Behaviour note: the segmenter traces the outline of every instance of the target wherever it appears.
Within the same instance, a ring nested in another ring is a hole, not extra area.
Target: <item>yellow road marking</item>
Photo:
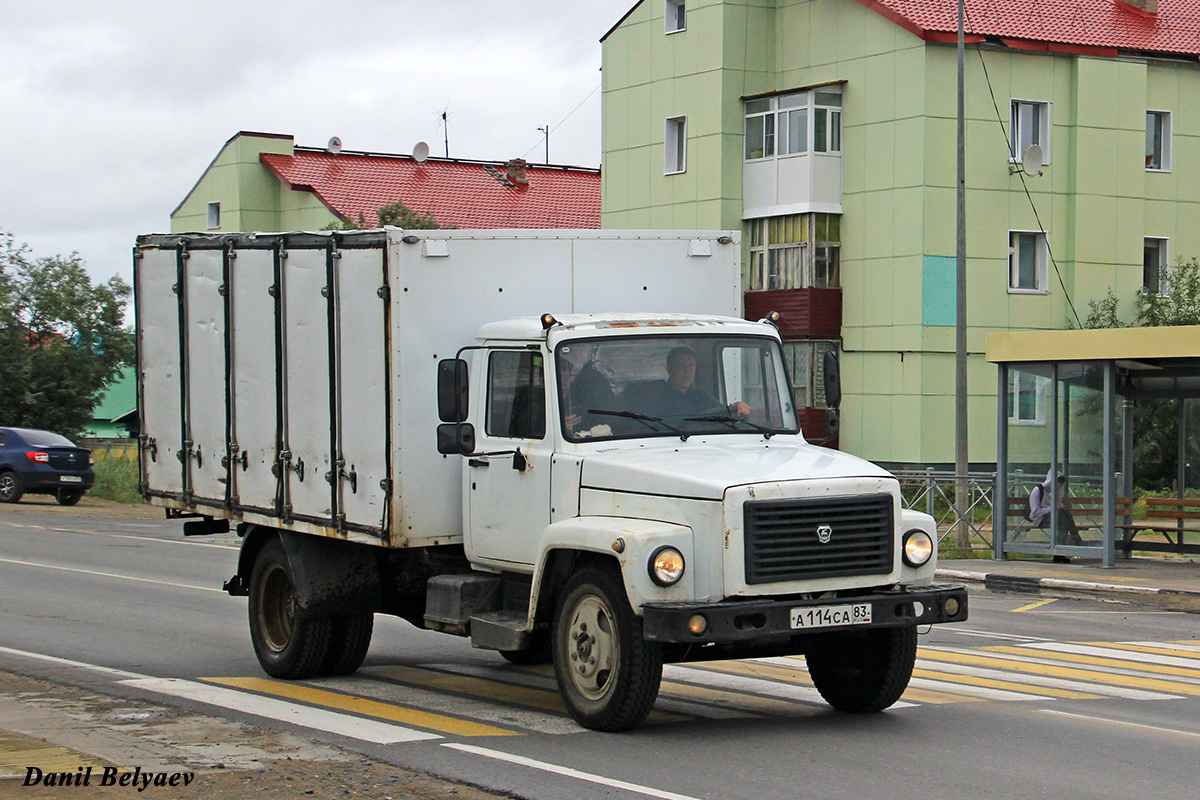
[[[1109,642],[1092,642],[1092,646],[1101,646],[1121,650],[1151,654],[1163,655],[1200,661],[1200,653],[1193,651],[1188,651],[1171,648],[1169,643],[1159,646],[1138,645],[1125,643]]]
[[[1035,602],[1012,610],[1012,613],[1018,613],[1030,611],[1039,608],[1043,607],[1056,601],[1057,598],[1052,598]]]
[[[772,698],[697,685],[668,681],[663,681],[660,688],[660,694],[667,697],[735,710],[740,710],[758,714],[794,716],[799,709],[812,707],[800,701],[794,701],[781,698]]]
[[[0,778],[15,777],[25,778],[28,766],[36,766],[46,773],[68,773],[75,776],[80,768],[92,767],[94,773],[102,772],[110,763],[83,755],[78,752],[25,735],[0,730]]]
[[[986,687],[1037,695],[1067,699],[1103,699],[1103,695],[1033,685],[1019,682],[963,675],[941,671],[917,668],[913,672],[913,676],[971,686]]]
[[[1200,694],[1200,686],[1194,686],[1150,678],[1142,678],[1069,667],[1060,667],[1048,664],[1024,662],[997,656],[977,656],[965,654],[923,650],[920,655],[924,659],[998,668],[1011,671],[1088,681],[1099,684],[1139,688],[1175,694]],[[1044,659],[1051,655],[1058,659],[1062,654],[1018,648],[987,648],[996,652],[1038,656]]]
[[[287,698],[322,707],[332,708],[357,714],[462,736],[502,736],[521,735],[517,732],[484,724],[368,699],[301,685],[257,678],[201,678],[207,682]]]
[[[1105,666],[1190,678],[1200,678],[1200,669],[1194,669],[1122,659],[1062,652],[1037,648],[1030,648],[999,646],[983,648],[989,651],[1031,656],[1096,666]],[[1194,687],[1196,694],[1200,694],[1200,687]]]
[[[511,684],[495,680],[402,666],[390,666],[371,669],[372,674],[410,685],[486,698],[509,704],[530,707],[566,715],[567,709],[558,692]],[[653,710],[647,720],[647,724],[683,721],[688,717]]]

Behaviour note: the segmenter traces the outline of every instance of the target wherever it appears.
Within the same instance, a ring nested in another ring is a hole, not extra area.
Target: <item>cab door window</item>
[[[496,351],[489,355],[486,425],[486,433],[491,437],[521,439],[541,439],[545,437],[546,424],[545,413],[546,405],[542,353],[530,351]]]

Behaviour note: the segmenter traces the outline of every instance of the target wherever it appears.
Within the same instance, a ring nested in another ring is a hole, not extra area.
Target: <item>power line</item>
[[[602,84],[598,83],[560,122],[547,129],[539,128],[538,130],[544,132],[547,139],[550,133],[556,130],[563,124],[593,95],[600,89]],[[543,141],[539,141],[523,154],[522,158],[528,155],[540,145]]]

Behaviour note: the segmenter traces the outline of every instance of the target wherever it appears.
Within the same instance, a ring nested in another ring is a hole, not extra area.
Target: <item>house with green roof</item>
[[[810,434],[821,435],[820,352],[834,347],[842,353],[841,448],[892,466],[950,466],[954,459],[956,93],[956,3],[945,0],[640,0],[603,36],[603,227],[741,228],[746,316],[781,310],[792,377]],[[983,355],[989,332],[1062,329],[1086,318],[1089,303],[1113,291],[1129,315],[1137,292],[1169,292],[1171,263],[1200,253],[1200,0],[966,0],[967,320],[970,462],[985,470],[995,464],[997,391],[1010,394],[1010,430],[1035,442],[1047,438],[1047,404],[1056,402],[1049,380],[1024,373],[1002,387]]]
[[[99,402],[92,412],[92,418],[84,430],[84,437],[99,439],[119,439],[136,437],[138,425],[136,371],[132,365],[121,369],[116,377],[106,388]]]

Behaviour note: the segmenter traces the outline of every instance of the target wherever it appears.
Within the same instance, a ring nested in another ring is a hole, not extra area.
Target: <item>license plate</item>
[[[60,480],[63,482],[76,483],[82,483],[82,478],[78,476],[60,476]]]
[[[865,624],[872,623],[872,608],[870,603],[856,603],[858,604],[835,605],[794,608],[790,610],[790,624],[792,629],[805,629]]]

